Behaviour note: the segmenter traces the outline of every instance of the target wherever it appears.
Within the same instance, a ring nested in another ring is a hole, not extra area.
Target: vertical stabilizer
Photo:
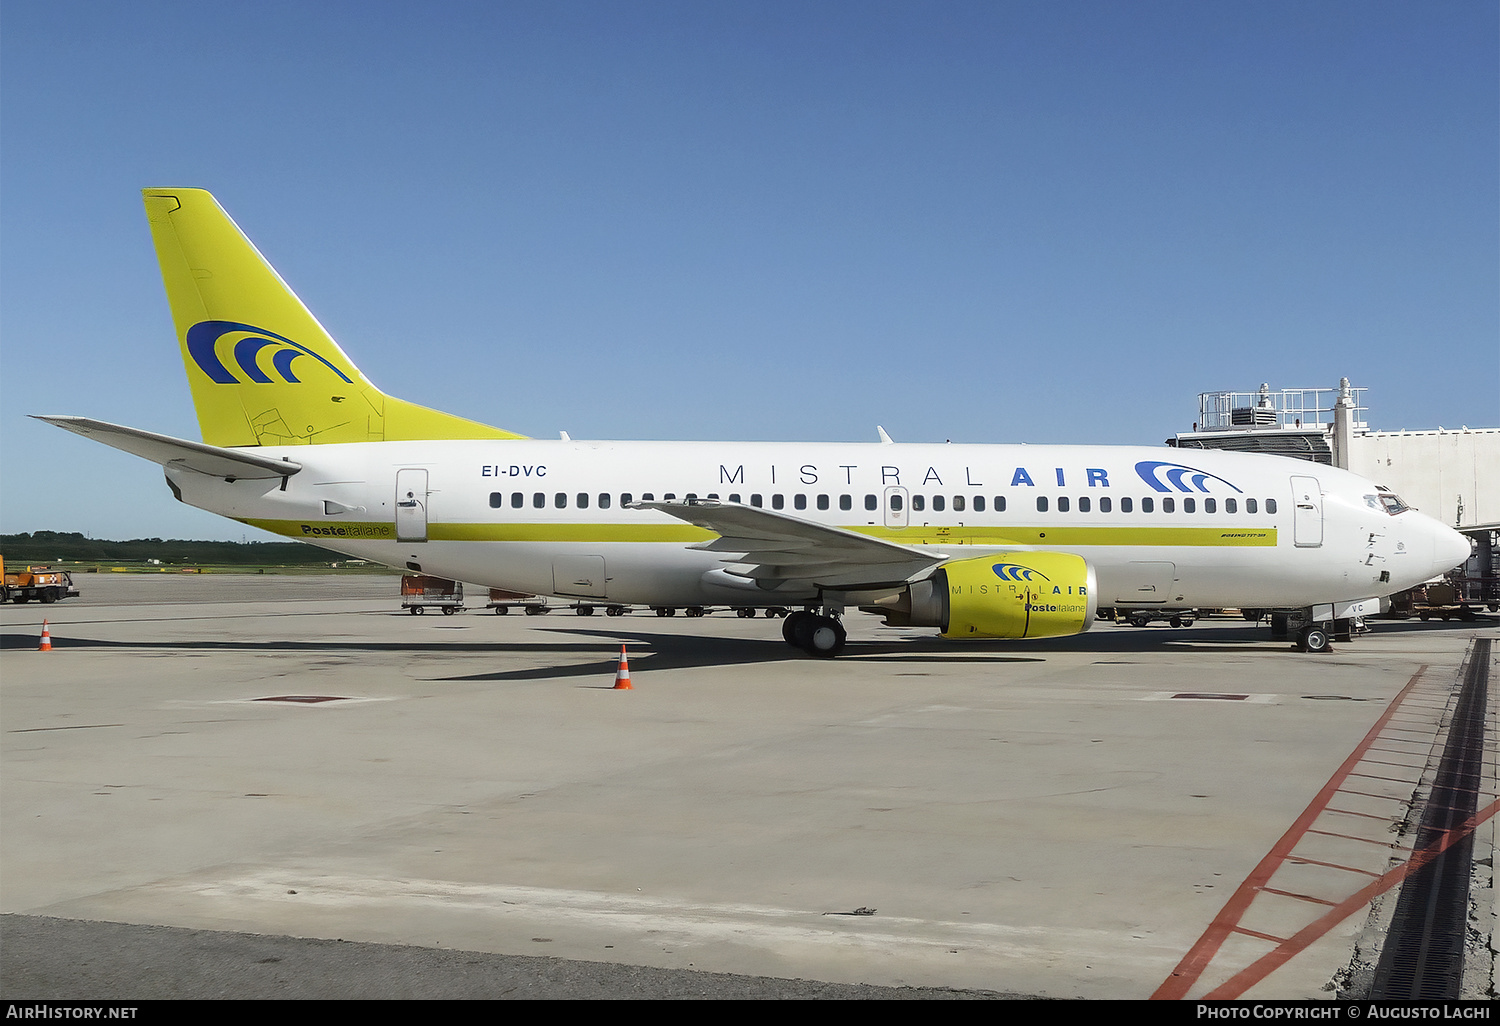
[[[514,438],[523,436],[386,396],[370,383],[207,191],[190,189],[151,189],[144,192],[145,205],[204,441],[215,446],[284,445],[432,439]]]

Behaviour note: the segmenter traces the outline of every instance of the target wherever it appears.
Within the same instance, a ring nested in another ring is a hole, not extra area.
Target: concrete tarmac
[[[368,952],[391,988],[454,965],[449,996],[770,995],[761,980],[820,981],[797,994],[1142,998],[1153,993],[1417,673],[1455,677],[1473,637],[1499,634],[1494,617],[1467,624],[1374,623],[1374,632],[1321,656],[1302,655],[1242,621],[1212,618],[1186,629],[1101,626],[1081,637],[1029,643],[951,643],[851,613],[847,654],[816,661],[783,644],[779,620],[652,616],[405,615],[394,578],[156,575],[80,575],[81,600],[0,608],[0,936],[0,991],[15,997],[147,996],[131,952],[279,949],[307,969],[274,994],[348,996],[314,939]],[[1247,991],[1246,997],[1333,998],[1367,951],[1380,901],[1337,924]],[[181,953],[183,996],[264,996],[243,972],[192,970]],[[495,987],[504,964],[535,981],[541,965],[592,966],[543,989]],[[65,971],[91,943],[125,962],[103,978]],[[1493,960],[1494,890],[1484,874],[1473,920]],[[634,691],[612,690],[621,642],[628,643]],[[1443,729],[1440,707],[1409,726],[1433,745]],[[1494,820],[1477,831],[1476,860],[1493,864]],[[481,974],[435,956],[450,949],[488,959]],[[1373,843],[1361,872],[1379,876],[1393,852]],[[1493,964],[1474,967],[1472,998],[1493,985]],[[53,652],[35,651],[42,617],[50,619]],[[1259,923],[1261,933],[1288,937],[1301,923]],[[648,970],[665,972],[659,991],[636,984]],[[1394,835],[1411,802],[1387,809]]]

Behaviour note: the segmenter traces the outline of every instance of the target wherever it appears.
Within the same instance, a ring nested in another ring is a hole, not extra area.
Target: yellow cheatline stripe
[[[1201,527],[916,527],[896,529],[866,525],[844,528],[852,532],[907,545],[1048,546],[1140,546],[1273,547],[1277,544],[1277,529],[1240,529]],[[428,526],[428,538],[435,541],[697,543],[717,537],[714,532],[688,524],[548,523],[433,523]],[[281,535],[317,543],[320,539],[395,540],[394,524],[387,522],[319,522],[243,518],[241,522]]]
[[[719,536],[713,532],[688,524],[513,523],[501,524],[476,524],[434,523],[428,527],[429,540],[552,542],[638,542],[687,544],[710,540]]]
[[[1275,547],[1278,534],[1276,528],[1244,529],[1209,527],[1120,527],[1106,526],[1042,527],[1020,526],[935,527],[929,526],[898,529],[876,526],[861,526],[848,529],[858,533],[902,544],[1013,546],[1184,546],[1207,547]]]

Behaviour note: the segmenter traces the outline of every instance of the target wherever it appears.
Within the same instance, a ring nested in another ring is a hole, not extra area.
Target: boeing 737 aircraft
[[[201,443],[78,417],[40,419],[158,463],[178,500],[266,530],[397,568],[516,591],[598,602],[658,606],[799,607],[783,624],[785,640],[816,656],[834,656],[844,647],[843,611],[852,606],[883,614],[889,624],[936,627],[948,638],[1035,638],[1086,632],[1100,608],[1160,610],[1233,607],[1293,611],[1303,651],[1319,651],[1388,596],[1450,569],[1470,555],[1464,536],[1411,509],[1389,490],[1341,470],[1280,457],[1146,447],[914,444],[831,444],[536,440],[389,397],[371,385],[207,191],[152,188],[144,200],[202,433]]]

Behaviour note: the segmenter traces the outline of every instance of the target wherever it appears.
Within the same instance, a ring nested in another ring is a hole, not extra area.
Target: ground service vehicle
[[[0,602],[25,603],[34,599],[40,602],[50,604],[65,598],[76,597],[81,593],[73,584],[71,573],[42,566],[29,566],[22,570],[7,569],[0,557],[0,574],[3,578],[3,583],[0,587]]]
[[[404,575],[401,582],[402,605],[413,615],[422,615],[427,608],[438,608],[447,616],[463,609],[463,588],[461,583],[427,575]]]

